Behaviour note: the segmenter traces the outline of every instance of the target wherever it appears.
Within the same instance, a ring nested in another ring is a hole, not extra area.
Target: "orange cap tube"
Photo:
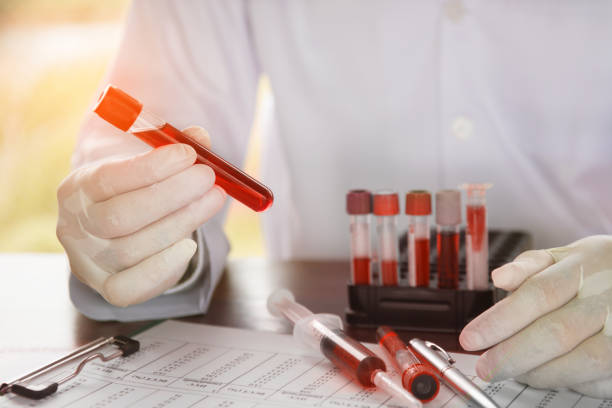
[[[132,126],[142,110],[143,105],[137,100],[121,90],[109,84],[99,98],[97,104],[94,109],[95,113],[108,122],[121,130],[126,131]]]

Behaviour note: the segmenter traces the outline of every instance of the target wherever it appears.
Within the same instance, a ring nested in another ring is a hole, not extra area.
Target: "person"
[[[245,155],[259,77],[267,74],[274,96],[274,109],[264,136],[261,179],[275,192],[275,205],[263,215],[265,243],[271,259],[340,258],[348,255],[343,204],[345,191],[357,187],[376,189],[381,187],[442,189],[468,181],[491,181],[497,186],[489,196],[489,219],[492,227],[530,230],[538,247],[492,273],[494,284],[513,293],[470,323],[459,338],[468,351],[492,347],[479,358],[477,374],[488,381],[512,377],[537,387],[565,386],[589,395],[612,397],[612,386],[612,237],[612,194],[608,179],[612,171],[612,54],[610,50],[612,3],[502,2],[455,0],[428,2],[381,1],[224,1],[180,2],[159,0],[133,2],[118,54],[103,84],[112,83],[141,100],[150,110],[180,127],[196,124],[185,131],[233,163],[240,163]],[[74,169],[58,189],[59,215],[57,232],[69,258],[71,299],[83,314],[98,320],[161,318],[205,312],[229,249],[221,227],[228,207],[224,192],[213,185],[214,175],[205,165],[194,165],[194,150],[181,144],[152,150],[90,114],[82,129],[74,155]]]

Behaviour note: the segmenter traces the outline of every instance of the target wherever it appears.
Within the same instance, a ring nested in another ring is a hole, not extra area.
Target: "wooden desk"
[[[3,377],[10,374],[20,374],[7,369],[3,372],[3,361],[15,360],[18,355],[29,356],[34,363],[37,355],[41,356],[40,364],[49,360],[51,355],[61,355],[78,346],[101,336],[109,336],[121,333],[128,334],[144,327],[151,322],[97,322],[84,317],[72,306],[68,294],[68,273],[64,254],[0,254],[0,309],[3,313],[0,328],[0,381],[12,379]],[[185,321],[284,333],[290,333],[289,324],[268,314],[266,307],[266,297],[276,288],[285,287],[291,290],[299,301],[315,312],[329,312],[343,316],[347,303],[346,282],[349,267],[348,262],[270,262],[259,259],[245,259],[230,262],[226,271],[216,291],[207,314],[179,319]],[[461,350],[455,334],[401,332],[406,338],[418,336],[431,340],[450,350]],[[348,327],[347,332],[362,341],[374,341],[374,330]]]

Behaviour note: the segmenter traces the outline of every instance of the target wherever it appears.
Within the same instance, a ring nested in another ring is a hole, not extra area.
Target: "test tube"
[[[485,290],[489,288],[488,239],[488,235],[486,211],[486,190],[493,186],[489,183],[483,184],[463,184],[461,187],[465,189],[467,193],[466,216],[466,285],[469,290]]]
[[[408,230],[407,234],[408,250],[408,274],[409,286],[416,287],[428,287],[430,276],[430,227],[429,220],[431,212],[431,196],[429,192],[424,190],[413,190],[406,194],[406,203],[405,212],[408,216]]]
[[[459,232],[461,221],[461,193],[457,190],[443,190],[436,193],[436,212],[437,234],[437,258],[438,288],[458,289],[459,271]]]
[[[231,196],[245,205],[258,212],[266,210],[273,202],[272,192],[265,186],[188,136],[146,110],[140,102],[121,90],[109,84],[100,97],[94,110],[100,117],[123,131],[129,132],[154,148],[175,143],[183,143],[192,146],[197,154],[196,162],[210,166],[215,174],[215,184],[221,187]]]
[[[397,216],[399,213],[399,198],[397,193],[389,190],[383,190],[375,193],[373,197],[373,211],[376,217],[377,223],[377,255],[379,263],[379,270],[381,282],[383,286],[398,286],[398,252],[397,229]]]
[[[386,326],[380,326],[376,332],[376,337],[383,350],[387,353],[398,368],[401,376],[403,387],[424,402],[428,402],[434,399],[439,391],[440,385],[437,377],[433,370],[416,358],[406,345],[390,327]]]
[[[370,215],[372,207],[372,200],[371,193],[366,190],[352,190],[347,193],[346,200],[346,209],[350,217],[351,251],[351,280],[353,285],[369,285],[371,282],[371,273],[370,269],[371,261]]]

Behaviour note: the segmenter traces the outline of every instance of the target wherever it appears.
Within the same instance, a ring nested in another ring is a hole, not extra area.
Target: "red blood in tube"
[[[396,260],[381,260],[381,266],[382,284],[385,286],[398,286],[398,264]]]
[[[438,288],[458,289],[459,270],[458,260],[459,246],[459,234],[454,232],[442,232],[437,234],[437,252],[438,258],[437,262],[438,274]]]
[[[430,265],[429,261],[430,257],[430,240],[426,238],[420,239],[414,239],[415,249],[414,257],[415,255],[416,285],[418,287],[425,287],[429,286],[430,270]]]
[[[384,361],[371,351],[360,343],[348,336],[340,330],[332,330],[332,337],[327,336],[323,336],[320,343],[320,349],[324,355],[338,367],[346,373],[354,378],[364,387],[372,387],[375,385],[372,380],[375,372],[379,370],[386,371],[386,367]]]
[[[353,258],[353,283],[359,285],[370,285],[370,261],[371,261],[369,257],[365,257],[363,258]]]
[[[471,237],[472,250],[477,251],[481,249],[484,237],[486,224],[486,210],[485,206],[477,206],[467,205],[467,224],[468,232]]]
[[[166,123],[162,128],[132,133],[148,144],[154,147],[158,147],[174,143],[182,143],[187,144],[194,148],[197,154],[196,162],[210,166],[214,171],[216,176],[215,183],[221,187],[231,196],[256,211],[263,211],[269,207],[273,201],[273,197],[271,191],[251,177],[239,170],[229,163],[172,126]]]

